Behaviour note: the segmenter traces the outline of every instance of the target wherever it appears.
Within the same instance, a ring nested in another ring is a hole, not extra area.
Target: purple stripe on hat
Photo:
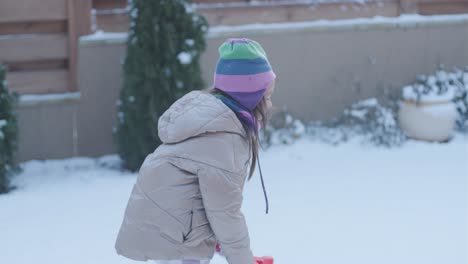
[[[249,75],[229,75],[215,74],[214,81],[214,86],[224,91],[229,92],[254,92],[267,89],[269,84],[276,78],[276,76],[273,71],[270,71],[262,73]]]
[[[225,41],[227,43],[250,43],[251,41],[247,39],[243,38],[230,38]]]
[[[258,104],[261,100],[266,90],[258,90],[260,91],[252,92],[225,92],[242,105],[250,110],[254,109]]]

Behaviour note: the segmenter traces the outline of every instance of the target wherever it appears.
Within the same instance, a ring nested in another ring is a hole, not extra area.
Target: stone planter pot
[[[401,101],[398,115],[400,126],[407,136],[416,139],[430,141],[448,141],[452,136],[456,122],[457,114],[456,106],[451,100],[439,101],[423,102],[417,103],[413,101]]]

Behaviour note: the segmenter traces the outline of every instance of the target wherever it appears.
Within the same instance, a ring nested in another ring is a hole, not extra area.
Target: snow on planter
[[[420,76],[417,84],[407,86],[402,89],[402,101],[400,102],[399,117],[400,126],[407,136],[416,139],[431,141],[445,141],[451,138],[454,130],[457,118],[457,108],[454,101],[460,91],[460,87],[456,73],[448,73],[444,71],[438,71],[434,76]]]

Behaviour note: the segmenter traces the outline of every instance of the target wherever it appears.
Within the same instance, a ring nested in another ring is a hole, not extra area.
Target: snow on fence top
[[[240,1],[224,2],[200,3],[195,3],[194,6],[201,9],[218,8],[229,8],[244,7],[248,6],[252,7],[273,6],[281,6],[304,5],[309,5],[332,4],[337,4],[341,3],[346,4],[357,4],[364,5],[367,3],[371,3],[398,2],[398,0],[282,0],[258,1],[252,0],[254,1]]]
[[[432,16],[410,15],[402,15],[398,17],[384,17],[378,16],[371,18],[362,18],[338,20],[322,20],[307,22],[275,23],[265,24],[253,24],[237,26],[219,26],[210,28],[210,37],[222,37],[231,35],[237,33],[258,35],[263,34],[297,31],[331,31],[354,30],[384,29],[393,28],[411,28],[434,25],[449,25],[468,24],[468,14],[463,15],[440,15]]]
[[[216,38],[229,37],[235,34],[241,34],[245,36],[290,32],[336,31],[349,30],[389,29],[394,28],[412,28],[435,25],[468,25],[468,14],[462,15],[438,15],[432,16],[410,15],[402,15],[398,17],[382,17],[378,16],[371,18],[362,18],[339,20],[321,20],[306,22],[273,23],[261,24],[252,24],[237,26],[217,26],[209,28],[208,38]],[[80,46],[102,44],[121,44],[126,42],[127,33],[111,33],[99,31],[94,34],[80,37]]]

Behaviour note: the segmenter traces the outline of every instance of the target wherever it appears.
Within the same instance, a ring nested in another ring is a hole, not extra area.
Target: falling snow
[[[185,64],[183,65],[190,64],[192,61],[192,55],[190,53],[186,52],[181,52],[177,57],[181,64]]]

